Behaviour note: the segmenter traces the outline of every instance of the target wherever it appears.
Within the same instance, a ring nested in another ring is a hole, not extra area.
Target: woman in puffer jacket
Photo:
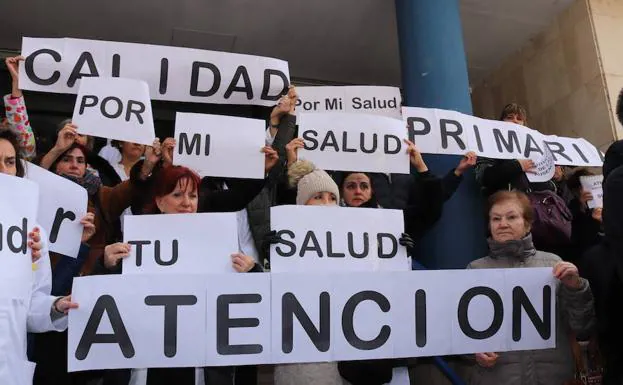
[[[469,383],[475,385],[540,385],[560,384],[574,377],[574,363],[569,338],[570,332],[581,333],[587,331],[594,320],[593,297],[587,280],[580,277],[576,266],[568,262],[564,262],[556,255],[536,250],[533,245],[530,229],[533,218],[533,211],[528,198],[524,193],[515,191],[501,191],[492,195],[489,200],[489,224],[491,235],[488,255],[469,264],[468,268],[476,269],[497,268],[522,268],[551,267],[554,275],[558,280],[557,292],[556,348],[551,349],[495,353],[493,352],[475,354],[476,363]]]

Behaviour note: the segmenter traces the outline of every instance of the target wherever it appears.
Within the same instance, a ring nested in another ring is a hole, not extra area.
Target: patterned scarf
[[[102,184],[100,177],[94,172],[88,169],[87,169],[83,178],[79,178],[72,176],[64,174],[59,174],[63,177],[70,180],[86,189],[89,196],[96,194],[99,190]]]
[[[494,241],[491,237],[487,240],[489,245],[489,256],[492,258],[515,258],[523,260],[536,254],[536,250],[533,244],[532,236],[529,232],[525,237],[520,240],[514,240],[503,242]]]

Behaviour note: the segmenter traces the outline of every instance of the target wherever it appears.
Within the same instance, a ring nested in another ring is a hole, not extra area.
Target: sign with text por
[[[335,206],[310,206],[287,205],[271,207],[271,229],[276,231],[282,240],[279,244],[271,245],[271,272],[319,272],[354,271],[405,271],[410,265],[405,247],[399,244],[399,240],[404,230],[404,219],[402,210],[396,210],[369,208],[350,208]]]
[[[176,116],[175,129],[176,148],[174,150],[173,160],[174,164],[187,166],[202,176],[226,177],[237,178],[263,179],[265,175],[264,168],[264,155],[261,150],[265,143],[265,122],[261,120],[227,116],[177,112]]]
[[[149,276],[100,276],[80,277],[75,280],[72,297],[81,306],[69,313],[68,362],[70,371],[98,369],[158,367],[189,367],[294,363],[431,356],[553,348],[556,340],[556,301],[557,283],[550,268],[457,270],[391,272],[196,274]]]
[[[319,169],[342,171],[352,171],[408,174],[410,169],[409,160],[404,139],[408,136],[403,121],[382,116],[346,113],[307,113],[299,115],[299,135],[305,142],[305,147],[298,151],[299,157],[313,162]]]
[[[545,156],[544,145],[551,151],[556,165],[585,166],[601,166],[603,162],[603,156],[597,148],[584,139],[563,137],[552,135],[544,135],[537,131],[512,123],[478,118],[453,111],[412,107],[403,107],[402,112],[409,131],[409,136],[423,153],[462,155],[469,151],[474,151],[479,156],[497,159],[533,159],[537,156]]]
[[[39,198],[39,188],[37,184],[26,179],[0,173],[0,299],[11,299],[27,300],[31,297],[32,285],[32,264],[31,249],[27,246],[29,239],[28,235],[36,225],[36,220]]]
[[[151,145],[156,138],[148,86],[144,81],[120,78],[87,77],[81,80],[78,94],[73,114],[72,123],[78,126],[80,133],[100,137],[147,145]]]
[[[168,274],[191,273],[220,273],[233,272],[231,254],[238,252],[238,237],[236,213],[202,213],[198,214],[164,214],[129,216],[124,217],[124,242],[131,244],[131,251],[130,256],[123,260],[123,274]]]
[[[313,87],[297,87],[297,93],[299,98],[297,104],[297,113],[332,112],[362,113],[367,114],[380,115],[392,118],[401,119],[401,98],[400,89],[396,87],[378,86],[317,86]]]
[[[603,208],[603,175],[592,175],[588,176],[581,176],[580,180],[583,190],[591,192],[593,198],[587,202],[588,207],[592,209],[595,208]]]
[[[81,186],[72,181],[57,175],[31,163],[27,164],[27,178],[37,183],[44,194],[39,194],[39,211],[37,215],[37,220],[48,232],[49,244],[49,250],[73,258],[77,258],[80,247],[83,229],[84,226],[79,222],[87,215],[88,201],[87,191]]]
[[[556,167],[555,162],[553,155],[545,143],[543,143],[542,148],[544,153],[543,155],[537,154],[532,154],[536,157],[533,159],[535,164],[534,168],[531,172],[527,172],[526,175],[529,181],[533,183],[544,182],[550,181],[554,176]]]
[[[65,38],[32,38],[24,37],[22,41],[22,54],[26,59],[20,70],[19,82],[22,89],[35,91],[78,94],[77,80],[83,77],[120,77],[144,80],[149,85],[150,95],[156,100],[202,103],[255,105],[272,106],[287,91],[289,84],[289,71],[287,62],[275,59],[249,55],[175,47]]]

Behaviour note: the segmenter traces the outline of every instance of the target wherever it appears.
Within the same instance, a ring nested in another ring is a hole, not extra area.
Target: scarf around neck
[[[489,256],[492,258],[513,258],[523,260],[536,254],[536,250],[533,244],[532,236],[529,232],[525,237],[519,240],[514,240],[503,242],[498,242],[489,237],[487,241],[489,246]]]
[[[85,188],[89,196],[96,194],[99,190],[102,184],[101,179],[91,170],[87,169],[84,177],[80,178],[64,174],[60,174],[60,176],[72,181],[77,184]]]

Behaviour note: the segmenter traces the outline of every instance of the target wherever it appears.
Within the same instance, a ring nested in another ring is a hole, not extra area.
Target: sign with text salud
[[[362,113],[367,114],[380,115],[392,118],[401,119],[401,104],[402,100],[399,88],[395,87],[379,86],[317,86],[313,87],[297,87],[298,98],[296,113],[333,112]]]
[[[78,80],[84,77],[119,77],[144,80],[148,85],[151,97],[155,100],[202,103],[255,105],[272,106],[289,88],[289,69],[286,61],[257,56],[177,47],[66,38],[32,38],[24,37],[22,41],[22,54],[26,59],[20,70],[19,82],[22,89],[35,91],[74,94],[78,93]]]
[[[403,121],[382,116],[348,113],[333,113],[305,113],[299,115],[299,137],[305,141],[305,147],[298,150],[299,157],[313,162],[318,168],[326,170],[408,174],[410,170],[409,159],[406,145],[403,140],[408,136]]]
[[[592,209],[595,208],[603,208],[603,175],[592,175],[588,176],[581,176],[580,180],[582,187],[585,191],[590,191],[593,197],[594,198],[587,202],[588,207]]]

